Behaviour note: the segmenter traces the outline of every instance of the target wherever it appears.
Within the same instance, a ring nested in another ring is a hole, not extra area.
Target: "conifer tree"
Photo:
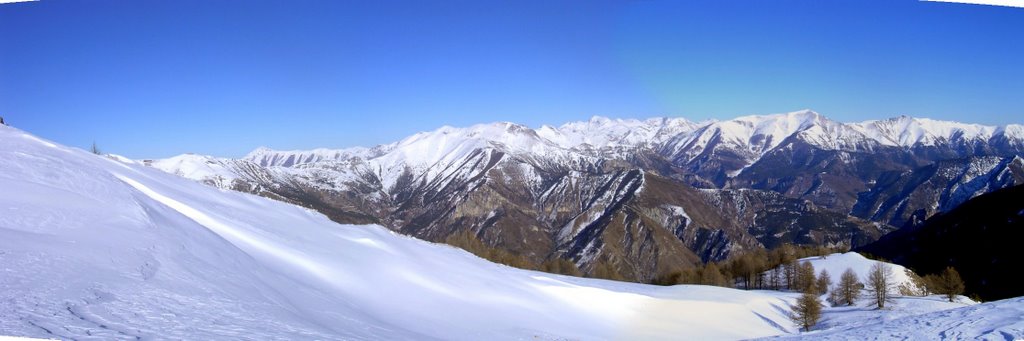
[[[794,306],[791,307],[791,312],[790,317],[794,322],[803,327],[803,330],[808,331],[816,325],[821,316],[822,304],[817,294],[808,291],[802,294]]]
[[[964,282],[957,271],[952,267],[947,267],[938,277],[934,277],[933,281],[937,283],[931,285],[936,288],[935,293],[943,294],[950,302],[954,302],[958,295],[962,294],[965,288]]]
[[[796,289],[802,292],[814,292],[813,287],[814,287],[816,278],[813,265],[809,261],[805,261],[797,267],[796,284]]]
[[[835,290],[837,293],[837,297],[836,304],[854,305],[857,299],[859,298],[861,289],[863,287],[856,274],[852,269],[847,268],[840,277],[840,281]]]
[[[815,286],[816,290],[819,295],[827,293],[832,283],[830,275],[826,269],[822,269],[822,270],[816,280]]]
[[[719,269],[717,265],[713,262],[708,262],[702,270],[701,268],[700,279],[700,284],[706,285],[721,286],[725,286],[727,281],[724,276]]]

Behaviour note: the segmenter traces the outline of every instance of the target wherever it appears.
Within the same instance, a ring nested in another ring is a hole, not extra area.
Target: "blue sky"
[[[592,116],[629,117],[680,116],[695,120],[813,109],[841,122],[885,118],[901,114],[991,124],[1024,123],[1024,9],[1016,8],[909,1],[458,1],[238,1],[73,1],[47,0],[0,5],[0,113],[10,124],[61,143],[85,148],[94,141],[106,151],[136,158],[165,157],[186,152],[238,157],[261,145],[281,150],[376,145],[444,125],[462,126],[493,121],[512,121],[534,126],[586,119]]]

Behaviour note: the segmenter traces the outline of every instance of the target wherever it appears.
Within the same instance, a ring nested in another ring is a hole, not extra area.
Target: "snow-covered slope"
[[[906,268],[897,264],[885,263],[869,259],[856,252],[846,252],[848,253],[826,255],[828,256],[803,258],[798,260],[801,263],[805,261],[813,265],[817,275],[823,270],[827,270],[832,279],[832,283],[839,283],[840,277],[848,268],[854,271],[862,282],[865,282],[871,268],[877,263],[881,263],[889,268],[892,275],[891,279],[895,286],[905,284],[912,288],[916,288],[906,272]]]
[[[1015,298],[974,305],[962,306],[950,309],[943,309],[957,304],[932,300],[928,298],[920,298],[913,302],[908,298],[897,301],[907,306],[931,308],[936,311],[882,320],[871,324],[850,323],[845,325],[839,324],[832,328],[785,338],[790,339],[825,340],[1018,340],[1024,338],[1024,298]],[[879,315],[878,311],[839,312],[855,318],[862,318],[873,315]],[[826,310],[825,319],[829,319],[830,313]]]
[[[784,315],[789,299],[784,295],[699,286],[660,287],[567,277],[514,269],[487,262],[457,249],[403,237],[378,226],[337,225],[314,211],[254,196],[205,186],[154,169],[57,145],[12,128],[0,126],[0,189],[0,271],[0,334],[71,339],[155,338],[186,339],[588,339],[733,339],[776,335],[795,331]]]
[[[149,164],[153,167],[164,170],[177,175],[192,179],[200,179],[205,180],[222,179],[221,181],[229,182],[239,177],[238,174],[230,165],[230,160],[220,159],[210,156],[191,154],[183,154],[171,158],[155,160]]]
[[[881,311],[872,305],[870,295],[863,295],[854,306],[826,307],[817,326],[810,332],[782,336],[787,339],[830,340],[917,340],[958,339],[1012,340],[1024,338],[1024,297],[980,304],[960,295],[955,302],[949,302],[943,295],[919,296],[903,296],[895,293],[895,298]],[[864,257],[854,252],[834,254],[823,257],[810,257],[799,260],[810,262],[819,273],[823,269],[828,270],[835,284],[847,268],[851,269],[864,281],[869,269],[878,262]],[[890,266],[895,284],[912,284],[903,267],[895,264],[883,263]]]
[[[576,148],[585,145],[593,148],[620,147],[655,146],[675,136],[691,132],[701,125],[682,118],[653,118],[645,120],[627,119],[613,119],[596,116],[587,121],[567,123],[557,128],[549,126],[543,126],[537,130],[538,135],[565,148]]]
[[[999,127],[929,119],[925,118],[915,118],[907,116],[900,116],[884,120],[873,120],[849,125],[854,129],[881,145],[890,146],[909,147],[917,145],[925,145],[929,146],[944,142],[980,140],[984,141],[993,137]]]
[[[291,167],[303,164],[325,161],[335,161],[346,160],[358,157],[368,157],[374,154],[374,150],[361,147],[356,147],[345,149],[331,149],[321,148],[310,150],[277,151],[264,147],[259,147],[241,159],[251,161],[265,167]]]

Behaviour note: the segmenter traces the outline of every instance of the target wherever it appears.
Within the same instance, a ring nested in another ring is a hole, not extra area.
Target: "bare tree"
[[[822,304],[817,294],[810,292],[805,292],[797,301],[795,305],[791,307],[791,312],[790,317],[792,321],[802,326],[805,331],[808,331],[816,325],[821,316]]]
[[[866,282],[869,293],[873,299],[876,306],[880,309],[884,308],[886,302],[892,302],[892,295],[895,285],[891,269],[887,264],[880,262],[876,262],[869,271]]]
[[[794,260],[790,260],[783,264],[783,271],[785,279],[786,287],[787,289],[792,290],[796,287],[796,270],[798,267],[798,263]]]
[[[832,303],[838,304],[853,305],[860,296],[860,291],[863,286],[859,280],[855,272],[848,267],[841,276],[840,281],[835,291],[837,291],[837,301]]]
[[[90,151],[90,152],[94,154],[99,155],[101,154],[101,152],[97,145],[95,141],[94,140],[91,146]]]
[[[768,276],[768,285],[770,289],[775,290],[780,290],[783,283],[782,272],[782,266],[771,269]]]

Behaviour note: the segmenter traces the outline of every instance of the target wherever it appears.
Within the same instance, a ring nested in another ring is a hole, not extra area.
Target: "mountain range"
[[[946,212],[976,195],[1024,183],[1024,125],[991,126],[905,117],[855,123],[839,123],[815,112],[807,110],[783,114],[742,117],[730,120],[695,122],[680,118],[618,119],[600,118],[535,129],[505,121],[462,128],[446,127],[370,148],[278,151],[260,147],[239,160],[189,154],[158,160],[145,160],[147,165],[222,188],[257,194],[314,209],[340,223],[379,224],[396,231],[430,241],[444,241],[449,235],[468,230],[489,246],[520,255],[535,263],[558,258],[571,260],[587,275],[599,267],[611,268],[623,278],[643,282],[702,262],[726,259],[729,255],[783,244],[863,246],[898,228],[911,228],[936,213]]]

